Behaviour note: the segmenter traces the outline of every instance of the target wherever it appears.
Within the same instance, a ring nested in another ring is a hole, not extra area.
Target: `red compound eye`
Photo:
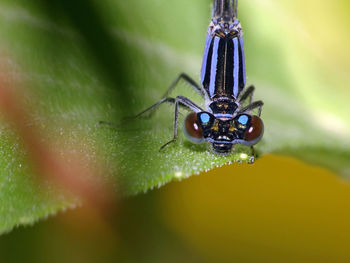
[[[261,138],[263,134],[264,126],[262,120],[257,116],[252,116],[251,122],[249,127],[247,129],[244,134],[244,140],[250,142],[256,141],[256,142]]]
[[[188,115],[184,121],[184,132],[187,137],[192,141],[196,143],[202,142],[203,140],[203,131],[199,123],[197,118],[197,114],[194,112]]]

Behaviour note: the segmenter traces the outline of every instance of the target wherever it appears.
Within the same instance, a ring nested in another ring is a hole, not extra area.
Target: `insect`
[[[263,135],[264,127],[263,122],[260,117],[263,105],[262,101],[253,101],[254,86],[246,87],[245,56],[244,51],[242,27],[237,18],[237,0],[214,0],[213,6],[212,19],[209,25],[205,46],[201,74],[201,85],[199,85],[185,73],[180,74],[171,85],[160,101],[159,101],[134,117],[137,118],[156,109],[163,103],[172,103],[175,107],[173,139],[163,145],[161,150],[178,139],[178,124],[179,106],[183,107],[191,111],[184,120],[183,130],[187,138],[194,143],[210,142],[213,153],[224,155],[229,154],[235,144],[242,144],[251,147],[253,156],[255,156],[253,145],[259,142]],[[194,90],[201,94],[205,101],[205,110],[186,97],[180,96],[173,98],[168,96],[181,80],[186,81]],[[252,115],[251,111],[258,108],[258,115]],[[242,103],[249,99],[248,105],[243,107]]]

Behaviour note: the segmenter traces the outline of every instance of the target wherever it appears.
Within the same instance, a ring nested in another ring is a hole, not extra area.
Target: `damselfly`
[[[173,139],[163,145],[161,150],[178,139],[178,124],[179,106],[184,107],[192,112],[184,120],[183,130],[188,139],[195,143],[210,142],[214,153],[225,155],[230,153],[235,144],[242,144],[251,147],[253,156],[255,156],[253,145],[259,142],[263,135],[264,125],[260,118],[263,102],[259,101],[252,102],[255,88],[251,86],[245,89],[246,82],[245,61],[242,27],[237,18],[237,0],[214,0],[212,15],[212,19],[209,25],[205,46],[201,74],[201,85],[199,85],[185,73],[180,74],[171,85],[160,101],[135,116],[137,118],[156,109],[163,103],[172,103],[175,107],[174,128]],[[205,110],[186,97],[180,95],[175,98],[169,97],[170,92],[176,87],[180,80],[184,80],[205,99]],[[247,106],[242,106],[246,99],[250,99]],[[251,113],[254,109],[258,109],[257,116]],[[106,124],[112,123],[100,122]]]

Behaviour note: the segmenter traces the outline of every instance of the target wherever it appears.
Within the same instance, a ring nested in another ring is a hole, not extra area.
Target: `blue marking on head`
[[[210,119],[210,118],[209,114],[205,113],[204,113],[200,115],[200,119],[203,124],[205,124],[209,123]]]
[[[238,122],[243,125],[247,125],[249,119],[247,115],[243,115],[238,118]]]

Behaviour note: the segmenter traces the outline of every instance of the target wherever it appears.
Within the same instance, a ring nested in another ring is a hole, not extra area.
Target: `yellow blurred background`
[[[231,165],[193,177],[181,183],[174,183],[162,189],[159,198],[162,209],[164,220],[192,247],[211,262],[349,262],[350,256],[349,246],[350,242],[350,184],[327,170],[311,166],[291,158],[266,155],[254,165]]]

